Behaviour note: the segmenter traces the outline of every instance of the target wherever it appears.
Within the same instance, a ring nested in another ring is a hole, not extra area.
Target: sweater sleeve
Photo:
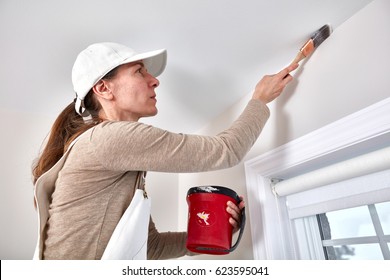
[[[147,259],[157,260],[175,258],[181,257],[187,254],[186,243],[186,232],[169,232],[159,233],[156,228],[154,222],[150,219],[149,227]]]
[[[138,122],[105,122],[95,127],[91,134],[90,139],[95,155],[105,168],[118,171],[141,170],[161,172],[196,172],[209,171],[231,167],[239,163],[256,141],[269,116],[269,109],[265,104],[257,100],[251,100],[240,116],[229,128],[215,136],[204,136],[174,133]]]

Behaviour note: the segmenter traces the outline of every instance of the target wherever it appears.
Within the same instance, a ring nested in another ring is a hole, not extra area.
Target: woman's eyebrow
[[[139,65],[143,67],[145,67],[144,63],[141,61],[138,61],[131,63],[132,66]]]

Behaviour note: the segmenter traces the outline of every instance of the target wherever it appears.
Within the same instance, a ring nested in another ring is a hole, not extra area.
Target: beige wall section
[[[271,105],[271,117],[258,141],[245,159],[249,159],[306,134],[323,126],[390,96],[390,83],[389,72],[390,54],[388,50],[390,45],[390,2],[383,0],[375,1],[359,12],[334,31],[330,38],[324,42],[308,60],[304,62],[296,73],[294,83],[288,87],[283,96]],[[246,195],[244,166],[240,165],[227,170],[202,174],[185,174],[179,176],[180,219],[179,223],[180,229],[185,229],[186,215],[185,193],[189,187],[200,184],[213,184],[230,186],[240,193]],[[220,131],[237,116],[251,95],[248,95],[198,133],[214,134]],[[223,258],[242,259],[253,258],[250,231],[248,226],[241,245],[236,252]],[[251,214],[248,225],[250,226],[250,219],[257,218]]]

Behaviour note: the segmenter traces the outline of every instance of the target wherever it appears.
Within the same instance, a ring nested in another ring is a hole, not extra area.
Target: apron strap
[[[146,198],[148,198],[147,193],[145,189],[145,181],[147,172],[145,171],[138,171],[138,172],[135,185],[135,190],[139,189],[143,190],[145,199]]]

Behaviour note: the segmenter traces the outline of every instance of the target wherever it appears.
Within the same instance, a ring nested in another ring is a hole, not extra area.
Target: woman
[[[231,167],[239,163],[257,139],[269,115],[269,110],[265,104],[276,98],[293,78],[288,74],[298,66],[290,66],[275,75],[265,77],[257,84],[252,99],[236,122],[228,129],[214,137],[187,135],[173,133],[141,123],[139,118],[157,115],[155,88],[159,87],[159,82],[155,77],[163,72],[166,62],[166,51],[162,50],[140,54],[136,54],[132,49],[113,43],[98,43],[90,46],[78,55],[72,71],[72,80],[77,98],[63,110],[53,125],[49,139],[33,170],[34,182],[59,160],[75,138],[82,135],[72,147],[56,180],[50,203],[48,220],[45,226],[43,259],[100,259],[117,224],[133,197],[138,171],[177,172],[197,172],[208,171]],[[161,259],[179,257],[188,253],[185,247],[186,233],[158,233],[152,221],[149,222],[148,259]],[[231,215],[230,223],[236,230],[239,224],[240,210],[243,206],[243,201],[239,206],[227,204],[227,210]]]

